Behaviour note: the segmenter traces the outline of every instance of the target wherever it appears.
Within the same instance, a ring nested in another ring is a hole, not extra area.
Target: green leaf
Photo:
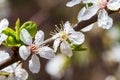
[[[14,36],[15,38],[15,31],[14,30],[10,28],[7,28],[1,32],[5,34],[8,36]]]
[[[72,51],[83,51],[87,50],[87,48],[83,48],[81,43],[81,45],[76,45],[71,43],[70,46],[71,44]]]
[[[34,37],[37,31],[37,26],[35,22],[29,21],[27,22],[26,22],[21,26],[20,30],[22,30],[24,28],[29,32],[32,38]]]
[[[19,43],[18,44],[15,38],[16,37],[10,36],[8,36],[7,40],[6,41],[6,45],[10,47],[14,47],[12,46],[17,47],[18,47],[22,44]]]
[[[18,18],[16,22],[15,28],[16,32],[15,31],[16,36],[16,40],[19,41],[20,41],[20,19]]]
[[[6,29],[2,32],[2,33],[6,34],[8,37],[6,41],[4,41],[6,42],[2,44],[6,45],[10,47],[14,47],[13,46],[19,47],[21,44],[17,42],[16,37],[15,31],[13,29],[9,28],[8,28]]]

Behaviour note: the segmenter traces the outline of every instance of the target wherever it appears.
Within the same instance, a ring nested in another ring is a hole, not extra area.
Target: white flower
[[[71,27],[69,22],[67,22],[64,24],[64,28],[65,29],[61,30],[57,28],[58,33],[55,33],[55,36],[54,34],[52,38],[55,39],[54,42],[53,47],[55,51],[56,52],[59,45],[60,45],[60,49],[61,53],[66,55],[70,57],[73,55],[72,52],[70,45],[66,40],[69,39],[71,43],[72,42],[74,44],[78,45],[83,43],[84,41],[84,34],[80,32],[77,32]]]
[[[56,56],[47,63],[46,68],[47,73],[54,77],[58,78],[62,77],[64,69],[63,68],[63,67],[65,64],[67,60],[66,61],[66,57],[60,54]]]
[[[40,63],[39,59],[37,55],[38,54],[42,57],[48,59],[50,59],[54,57],[55,55],[54,51],[50,48],[51,47],[41,45],[44,39],[44,35],[43,31],[39,30],[36,34],[35,36],[35,40],[32,44],[32,39],[30,35],[26,29],[22,29],[20,33],[20,38],[27,46],[28,44],[28,47],[24,45],[22,45],[19,49],[19,54],[22,59],[25,60],[30,56],[31,53],[32,55],[32,57],[30,61],[29,62],[29,67],[30,71],[34,73],[38,73],[40,69]]]
[[[68,7],[73,7],[73,6],[78,4],[82,1],[80,0],[73,0],[69,2],[65,5]]]
[[[7,39],[7,35],[6,35],[2,33],[1,32],[7,28],[9,24],[8,20],[7,19],[3,19],[2,21],[1,19],[0,26],[0,46],[1,44],[1,43]]]
[[[15,63],[11,65],[2,70],[1,71],[9,73],[9,76],[7,77],[2,76],[0,77],[1,79],[0,80],[27,80],[28,76],[28,74],[26,70],[21,67],[22,66],[17,64],[19,63]]]
[[[78,16],[78,21],[80,22],[82,20],[87,20],[91,18],[93,16],[98,12],[98,21],[97,19],[98,23],[98,26],[103,28],[106,29],[110,29],[108,28],[112,27],[113,21],[111,17],[109,17],[107,11],[105,9],[106,7],[111,10],[118,10],[120,7],[120,0],[108,0],[110,1],[104,0],[83,0],[84,3],[92,3],[94,4],[90,7],[83,7],[79,13]]]

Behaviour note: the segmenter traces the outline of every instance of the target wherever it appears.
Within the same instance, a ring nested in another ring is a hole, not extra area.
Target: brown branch
[[[82,21],[77,24],[74,28],[76,31],[80,31],[83,27],[84,28],[89,25],[97,21],[97,14],[95,15],[91,18],[88,20]],[[21,60],[18,54],[16,57],[14,53],[13,57],[8,59],[2,63],[0,63],[0,70],[8,66],[8,65],[12,65],[11,64],[20,60]],[[52,45],[52,44],[54,40],[51,38],[48,39],[43,42],[43,44],[48,45]],[[108,13],[109,15],[113,13],[117,12],[119,11],[108,11]]]

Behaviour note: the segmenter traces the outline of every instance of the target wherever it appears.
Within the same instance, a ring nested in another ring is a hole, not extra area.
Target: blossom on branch
[[[1,74],[4,73],[2,74],[6,73],[6,75],[0,76],[0,80],[27,80],[28,76],[28,72],[24,69],[23,69],[21,64],[17,63],[15,63],[7,67],[2,70],[1,69]],[[8,75],[8,77],[4,77],[7,76]]]
[[[29,46],[22,45],[19,49],[19,54],[22,59],[25,60],[31,55],[32,56],[30,61],[29,62],[29,68],[32,73],[38,73],[40,69],[40,63],[39,59],[37,55],[38,54],[42,57],[48,59],[50,59],[54,57],[55,55],[54,51],[49,47],[47,46],[41,45],[44,40],[44,35],[43,31],[40,30],[36,33],[34,42],[32,42],[32,39],[30,35],[26,29],[22,29],[20,33],[20,37],[21,41],[22,41],[27,45]]]
[[[113,21],[111,17],[109,17],[107,11],[105,9],[106,7],[111,10],[114,11],[114,10],[118,10],[120,7],[120,0],[108,0],[110,1],[104,0],[83,0],[83,3],[88,4],[88,3],[92,3],[92,6],[88,7],[87,5],[87,7],[83,7],[79,13],[78,16],[78,20],[79,22],[83,20],[87,20],[94,16],[97,12],[98,14],[98,18],[97,23],[98,21],[98,26],[103,28],[106,29],[110,29],[108,28],[112,27]]]
[[[53,37],[51,38],[55,39],[54,42],[53,47],[56,53],[58,47],[59,47],[60,44],[60,49],[61,53],[70,57],[73,55],[72,50],[70,44],[66,41],[68,40],[72,43],[78,45],[83,43],[84,41],[84,34],[80,32],[76,32],[72,27],[68,21],[63,25],[63,29],[59,29],[57,26],[56,30],[59,32],[53,33]]]

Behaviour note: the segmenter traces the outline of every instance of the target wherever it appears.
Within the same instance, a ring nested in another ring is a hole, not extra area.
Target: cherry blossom
[[[8,77],[2,76],[0,76],[0,80],[27,80],[28,76],[28,74],[26,70],[22,68],[22,65],[17,63],[15,63],[1,70],[1,72],[6,72],[10,75]]]
[[[77,45],[82,44],[84,41],[84,34],[80,32],[76,32],[72,27],[71,25],[70,27],[70,23],[67,21],[64,25],[64,29],[61,30],[57,28],[58,33],[55,33],[55,36],[54,34],[52,38],[55,39],[54,42],[53,47],[55,51],[56,52],[59,45],[60,45],[60,49],[61,53],[70,57],[73,55],[72,50],[69,43],[67,42],[68,38],[70,42]]]
[[[9,24],[8,20],[7,19],[3,19],[2,21],[1,19],[0,26],[0,46],[1,44],[1,43],[7,39],[7,35],[6,35],[2,33],[1,32],[7,28]]]
[[[19,54],[22,59],[25,60],[31,55],[32,56],[30,61],[29,62],[29,68],[32,73],[38,73],[40,69],[40,63],[39,59],[37,55],[38,54],[42,57],[48,59],[50,59],[54,57],[55,56],[54,52],[51,48],[47,46],[41,45],[44,39],[44,35],[43,31],[40,30],[36,33],[34,42],[32,42],[32,39],[30,35],[26,29],[22,29],[20,33],[20,37],[21,41],[22,41],[27,45],[29,46],[22,45],[19,49]]]
[[[103,28],[106,29],[110,29],[108,28],[112,27],[113,21],[111,17],[109,17],[107,11],[105,9],[106,7],[111,10],[113,11],[114,10],[118,10],[120,7],[120,0],[108,0],[110,1],[104,0],[83,0],[83,3],[87,3],[85,4],[89,3],[93,3],[93,5],[89,7],[87,6],[88,7],[83,7],[79,13],[78,16],[78,20],[79,22],[83,20],[87,20],[91,18],[93,16],[98,12],[98,18],[97,23],[98,21],[98,26]]]

